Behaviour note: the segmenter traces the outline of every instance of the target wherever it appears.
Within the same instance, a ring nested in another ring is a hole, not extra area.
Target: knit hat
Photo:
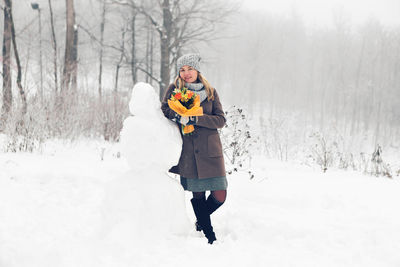
[[[193,67],[195,69],[199,72],[200,72],[200,62],[201,58],[199,54],[188,54],[181,56],[177,61],[177,67],[178,73],[182,67],[186,65],[189,66]]]

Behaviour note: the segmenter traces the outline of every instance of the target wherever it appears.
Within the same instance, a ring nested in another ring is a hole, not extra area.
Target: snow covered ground
[[[58,142],[48,143],[41,154],[9,153],[0,153],[0,267],[44,267],[111,266],[115,267],[134,266],[322,266],[400,266],[400,218],[398,206],[400,202],[400,181],[397,176],[393,179],[371,177],[348,171],[330,171],[326,173],[303,166],[257,157],[252,162],[257,177],[250,181],[246,173],[229,176],[228,198],[224,206],[212,216],[218,240],[214,245],[207,244],[207,240],[192,228],[183,234],[173,234],[142,239],[131,230],[129,224],[118,228],[119,233],[115,234],[114,222],[105,220],[107,214],[112,214],[112,205],[108,205],[110,188],[127,194],[120,181],[129,168],[125,158],[117,158],[118,147],[100,142],[83,140],[73,145]],[[186,193],[186,212],[189,220],[194,223],[194,216],[189,201],[190,195]],[[163,202],[163,196],[138,190],[143,196]],[[155,218],[156,226],[163,227],[170,218]],[[105,149],[104,160],[101,160],[101,147]],[[127,209],[137,203],[123,203]]]

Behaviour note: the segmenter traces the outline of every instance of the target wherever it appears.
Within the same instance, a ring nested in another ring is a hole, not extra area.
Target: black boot
[[[198,224],[201,226],[203,232],[208,240],[208,243],[211,244],[216,240],[215,234],[212,227],[210,217],[206,203],[205,199],[200,199],[193,198],[191,201],[195,215],[197,219]]]
[[[206,204],[208,211],[208,212],[210,215],[220,207],[225,202],[220,202],[213,197],[211,193],[206,200]],[[196,231],[202,231],[202,228],[198,221],[196,221],[195,226],[196,227]]]
[[[207,199],[206,202],[206,206],[207,204],[208,211],[210,215],[220,207],[225,202],[220,202],[214,198],[212,194],[210,194]]]

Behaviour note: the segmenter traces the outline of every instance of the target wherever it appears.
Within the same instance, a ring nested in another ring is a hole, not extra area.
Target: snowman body
[[[184,192],[178,181],[168,176],[167,172],[170,167],[178,163],[182,145],[182,140],[177,125],[163,116],[157,94],[149,84],[137,83],[133,89],[132,96],[129,106],[132,115],[125,120],[121,134],[121,148],[122,156],[127,160],[130,170],[115,183],[110,186],[109,191],[108,202],[112,204],[114,226],[112,235],[116,238],[128,235],[137,240],[151,240],[160,236],[167,236],[172,234],[185,235],[191,228],[186,212]]]

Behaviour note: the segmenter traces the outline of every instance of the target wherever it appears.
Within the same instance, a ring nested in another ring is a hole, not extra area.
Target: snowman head
[[[160,113],[160,103],[159,98],[153,87],[149,84],[140,82],[134,86],[132,93],[131,99],[129,104],[129,108],[132,115],[139,116],[151,116]]]

